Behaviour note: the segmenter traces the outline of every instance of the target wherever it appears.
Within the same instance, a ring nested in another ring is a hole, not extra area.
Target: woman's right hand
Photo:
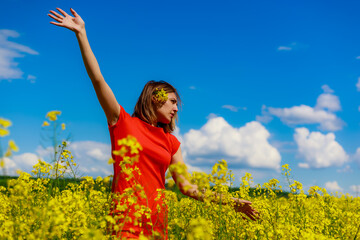
[[[63,27],[67,28],[76,33],[78,33],[84,29],[85,29],[85,24],[81,17],[71,8],[70,9],[70,10],[74,17],[71,16],[61,9],[60,8],[56,8],[61,14],[58,13],[52,10],[49,12],[53,14],[48,14],[48,16],[52,18],[58,22],[49,22],[52,24]]]

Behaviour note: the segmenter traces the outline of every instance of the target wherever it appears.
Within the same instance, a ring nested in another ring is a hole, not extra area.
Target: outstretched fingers
[[[65,16],[65,17],[69,15],[65,12],[65,11],[60,8],[56,8],[59,12]]]
[[[257,219],[259,219],[259,212],[250,205],[253,204],[249,201],[245,200],[241,200],[239,199],[236,207],[236,211],[242,212],[244,214],[252,220],[255,221]]]
[[[251,220],[256,221],[254,220],[259,219],[259,214],[255,209],[251,209],[249,210],[245,213]]]
[[[71,7],[70,9],[71,13],[76,17],[78,16],[77,12],[73,9]]]
[[[49,14],[47,15],[58,22],[61,22],[63,20],[63,16],[62,16],[59,14],[51,10],[49,11],[53,14]]]

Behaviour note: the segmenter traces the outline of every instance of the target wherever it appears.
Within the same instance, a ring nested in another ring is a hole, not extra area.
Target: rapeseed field
[[[336,239],[360,239],[360,198],[342,194],[329,194],[326,189],[315,186],[311,187],[308,192],[304,192],[301,182],[292,179],[291,170],[288,164],[282,166],[282,173],[288,182],[287,186],[280,186],[278,179],[272,179],[265,183],[253,185],[251,173],[247,173],[242,177],[240,186],[236,188],[231,184],[235,178],[223,159],[214,165],[210,174],[194,172],[186,178],[203,190],[203,202],[186,197],[181,197],[173,191],[176,187],[172,179],[168,179],[168,190],[159,191],[159,197],[165,195],[168,212],[168,239]],[[137,204],[139,197],[145,198],[142,186],[137,184],[120,195],[114,196],[111,192],[112,176],[101,178],[84,177],[77,181],[69,182],[65,187],[60,184],[65,177],[76,179],[76,161],[67,147],[67,142],[57,145],[53,163],[49,163],[39,160],[31,173],[19,172],[19,178],[9,179],[6,187],[0,185],[0,239],[114,239],[111,231],[121,231],[121,222],[130,221],[141,226],[143,218],[150,219],[150,210],[145,206]],[[118,142],[120,149],[113,154],[122,156],[121,168],[130,181],[138,170],[132,166],[139,159],[135,156],[142,148],[134,137],[129,136]],[[257,220],[253,221],[240,212],[235,212],[232,200],[233,197],[249,200],[260,214]],[[5,170],[5,157],[10,157],[18,148],[14,141],[10,140],[5,151],[0,151],[0,167]],[[0,118],[0,138],[9,135],[10,120]],[[124,204],[116,206],[123,214],[113,216],[108,214],[115,199]],[[126,211],[131,207],[137,208],[136,219],[127,217]],[[171,165],[170,171],[184,172],[185,165]],[[47,115],[50,121],[56,121],[58,113],[51,112]],[[139,239],[160,239],[155,231],[152,236],[143,236]],[[284,189],[289,193],[278,196]],[[43,126],[48,127],[52,123],[44,122]],[[110,158],[109,163],[114,163]]]

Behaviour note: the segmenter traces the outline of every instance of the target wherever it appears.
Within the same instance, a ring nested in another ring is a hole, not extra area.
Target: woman
[[[84,21],[74,10],[70,9],[73,17],[58,7],[59,13],[51,10],[49,16],[55,20],[52,24],[69,29],[75,33],[78,41],[84,63],[88,74],[92,82],[98,98],[107,118],[111,139],[114,164],[114,178],[112,192],[120,193],[136,184],[140,184],[145,193],[146,203],[138,200],[143,204],[148,206],[151,210],[150,224],[152,229],[159,233],[162,238],[166,237],[166,224],[163,220],[166,216],[166,211],[158,209],[162,202],[157,196],[158,189],[165,189],[165,173],[170,164],[184,164],[179,141],[171,133],[175,128],[175,120],[177,116],[179,96],[175,88],[164,81],[157,82],[151,81],[146,84],[139,98],[132,116],[127,113],[117,101],[112,91],[103,78],[97,61],[90,47],[86,34]],[[138,160],[135,164],[141,174],[134,174],[134,181],[127,179],[124,175],[125,170],[118,165],[122,162],[121,150],[117,143],[121,139],[125,139],[131,135],[141,144]],[[171,173],[182,193],[195,199],[202,200],[202,195],[196,185],[192,185],[185,177],[187,172],[180,174],[175,171]],[[136,224],[132,222],[121,226],[121,237],[137,238],[141,232],[149,236],[151,232],[145,224]],[[235,211],[241,211],[254,221],[257,216],[257,211],[251,207],[251,202],[235,198]],[[121,210],[113,209],[112,214],[121,214]],[[133,212],[127,208],[126,211]]]

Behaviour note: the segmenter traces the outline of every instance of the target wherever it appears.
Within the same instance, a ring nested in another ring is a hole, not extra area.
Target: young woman
[[[102,76],[98,63],[90,47],[86,34],[84,20],[71,8],[72,16],[57,7],[58,12],[51,10],[49,16],[56,21],[51,23],[57,26],[64,27],[74,32],[77,38],[86,70],[92,82],[99,101],[105,113],[108,122],[111,140],[114,163],[114,178],[112,190],[115,193],[122,193],[125,189],[133,187],[135,181],[129,181],[122,173],[123,169],[118,165],[122,158],[113,152],[119,150],[118,141],[132,135],[141,146],[141,150],[136,165],[142,175],[136,177],[136,183],[140,184],[146,195],[146,204],[151,210],[151,218],[147,220],[152,222],[151,229],[159,233],[161,238],[166,238],[166,224],[164,220],[166,216],[166,211],[158,211],[160,201],[157,196],[158,189],[165,189],[165,173],[170,164],[184,164],[180,147],[180,142],[171,133],[175,128],[175,121],[177,117],[179,96],[175,88],[165,81],[149,81],[145,86],[137,102],[134,112],[131,116],[119,105],[112,91]],[[175,171],[171,174],[183,194],[198,200],[203,200],[197,186],[190,183],[185,177],[186,172],[181,175]],[[146,235],[152,234],[145,224],[126,223],[122,228],[119,237],[125,237],[138,238],[141,231]],[[251,207],[251,202],[234,198],[235,210],[242,212],[254,221],[257,216],[258,212]],[[112,212],[121,215],[121,210],[117,209]]]

